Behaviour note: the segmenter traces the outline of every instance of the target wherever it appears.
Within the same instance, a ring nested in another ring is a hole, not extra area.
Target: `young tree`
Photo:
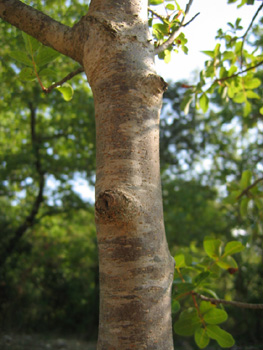
[[[177,9],[173,15],[165,18],[156,14],[162,23],[158,24],[154,29],[157,44],[153,42],[148,30],[148,0],[92,0],[88,12],[71,28],[18,0],[0,0],[0,17],[38,40],[42,43],[71,58],[82,66],[92,89],[95,103],[97,163],[95,212],[99,252],[100,278],[100,317],[98,349],[112,350],[137,349],[173,349],[170,298],[174,267],[174,261],[169,252],[164,231],[159,162],[159,117],[163,93],[168,85],[156,74],[154,66],[154,57],[157,53],[168,62],[173,42],[184,47],[184,36],[180,34],[182,27],[188,24],[185,20],[193,0],[189,0],[184,12],[175,1]],[[205,110],[208,106],[208,96],[202,89],[205,84],[203,75],[201,84],[191,92],[200,98],[200,105]],[[228,76],[215,80],[214,85],[232,78]],[[190,94],[184,106],[187,107],[192,100]],[[149,3],[156,4],[164,2],[163,0],[153,0]],[[166,9],[174,11],[174,5],[168,4]],[[217,59],[218,50],[214,50],[212,58]],[[228,74],[227,69],[222,74]],[[157,13],[151,10],[152,15]]]
[[[159,118],[162,96],[167,84],[154,71],[154,47],[149,35],[147,17],[147,0],[118,1],[95,0],[91,2],[88,13],[76,24],[71,28],[60,23],[41,12],[17,0],[0,0],[0,17],[43,43],[78,62],[83,66],[94,95],[96,120],[97,153],[96,206],[96,220],[98,237],[100,273],[100,308],[99,349],[173,349],[170,304],[170,298],[173,276],[174,262],[168,250],[164,229],[159,164]]]

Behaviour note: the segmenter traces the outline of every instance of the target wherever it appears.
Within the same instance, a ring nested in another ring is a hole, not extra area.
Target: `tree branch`
[[[254,15],[245,33],[242,37],[241,55],[241,67],[242,69],[243,61],[243,51],[245,40],[248,34],[248,33],[252,27],[254,22],[260,11],[263,7],[263,2],[259,7],[255,14]]]
[[[236,77],[248,71],[258,67],[259,66],[263,64],[263,61],[261,61],[255,65],[248,68],[237,73],[230,76],[219,79],[215,79],[213,83],[213,84],[218,82],[222,82]]]
[[[263,181],[263,177],[262,177],[258,179],[253,183],[242,191],[241,194],[236,198],[239,199],[244,195],[246,194],[247,195],[250,189],[256,186],[259,182]]]
[[[66,82],[71,79],[78,74],[83,72],[85,70],[81,67],[80,67],[74,71],[70,73],[65,77],[61,80],[60,81],[53,84],[47,88],[45,88],[42,90],[46,93],[50,93],[55,87],[63,85]]]
[[[180,35],[181,32],[183,28],[191,22],[192,22],[193,19],[196,18],[199,13],[194,16],[186,25],[185,22],[185,21],[190,10],[192,4],[194,0],[189,0],[188,4],[186,5],[185,14],[183,18],[178,27],[165,42],[156,48],[154,52],[156,54],[160,54],[158,53],[162,52],[168,48],[174,41],[177,36]]]
[[[162,20],[163,21],[167,19],[163,16],[159,14],[155,11],[153,10],[149,7],[148,8],[149,13],[150,12],[158,18]]]
[[[241,302],[224,300],[225,299],[218,299],[207,297],[203,295],[196,293],[194,293],[195,295],[201,299],[201,300],[210,302],[214,304],[221,304],[230,305],[241,308],[252,309],[263,309],[263,304],[253,304]]]
[[[52,48],[64,55],[65,55],[82,64],[84,40],[82,40],[85,34],[87,39],[87,21],[83,21],[83,18],[75,25],[71,28],[53,19],[40,11],[29,6],[18,0],[0,0],[0,18],[35,38],[43,44]]]

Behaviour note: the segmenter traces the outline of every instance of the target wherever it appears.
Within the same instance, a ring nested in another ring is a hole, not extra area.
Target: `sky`
[[[215,38],[218,28],[227,29],[227,22],[235,22],[236,18],[240,17],[242,19],[241,24],[244,28],[244,33],[249,25],[254,15],[262,0],[255,1],[254,6],[245,5],[239,9],[237,9],[237,5],[239,2],[232,4],[227,4],[227,0],[194,0],[189,14],[188,21],[197,13],[200,12],[200,15],[191,23],[187,26],[183,32],[188,40],[188,47],[189,51],[187,56],[182,51],[178,54],[174,53],[172,55],[172,60],[167,64],[160,60],[156,59],[156,65],[157,73],[162,76],[165,80],[171,80],[175,81],[183,79],[188,80],[189,78],[193,78],[193,71],[202,69],[204,66],[204,62],[208,57],[200,52],[204,50],[213,50],[216,44]],[[188,1],[178,1],[183,9],[185,6]]]

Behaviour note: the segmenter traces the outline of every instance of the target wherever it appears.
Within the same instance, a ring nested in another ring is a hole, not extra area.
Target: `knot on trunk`
[[[153,73],[149,74],[145,77],[143,78],[143,82],[147,87],[150,92],[150,93],[154,94],[158,93],[159,94],[163,94],[163,92],[167,90],[168,86],[168,85],[164,80],[163,78],[156,74],[151,74]]]
[[[116,190],[105,190],[104,192],[100,193],[95,203],[95,209],[96,219],[100,220],[109,221],[119,221],[124,219],[127,220],[127,216],[130,216],[135,210],[131,210],[132,206],[135,209],[134,199],[129,196],[122,191]]]

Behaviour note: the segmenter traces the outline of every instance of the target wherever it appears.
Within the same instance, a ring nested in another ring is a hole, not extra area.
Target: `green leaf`
[[[40,67],[41,67],[51,62],[57,58],[60,54],[56,51],[49,47],[43,46],[39,49],[39,50],[37,55],[35,59],[36,64]]]
[[[200,327],[196,329],[194,335],[195,341],[198,347],[201,349],[205,348],[209,344],[210,340],[205,329],[201,327]]]
[[[192,101],[193,101],[194,97],[193,95],[189,95],[185,97],[182,102],[180,106],[180,107],[184,112],[185,116],[186,115],[189,113],[189,109]],[[262,108],[263,110],[263,107]]]
[[[257,78],[252,78],[254,79],[250,79],[244,82],[246,83],[244,84],[246,89],[254,89],[260,86],[261,84],[261,80]]]
[[[185,282],[180,283],[176,284],[176,290],[177,294],[182,294],[190,292],[193,290],[194,290],[195,286],[191,283]]]
[[[239,184],[241,189],[243,190],[247,188],[251,183],[252,173],[250,170],[247,170],[243,171],[240,182]]]
[[[238,68],[234,65],[232,65],[229,70],[228,73],[228,75],[229,77],[236,73],[237,69]]]
[[[173,11],[175,10],[175,6],[172,4],[168,4],[164,7],[166,7],[166,9]]]
[[[262,116],[263,114],[263,107],[261,107],[259,111]]]
[[[233,100],[234,102],[239,103],[244,103],[246,100],[246,95],[243,91],[238,93],[234,96]]]
[[[246,218],[248,213],[248,205],[250,200],[251,199],[247,197],[243,197],[240,204],[240,216],[241,214],[242,218]]]
[[[198,285],[204,281],[205,280],[210,276],[210,272],[209,271],[206,271],[202,272],[195,277],[194,279],[194,283],[197,285]]]
[[[200,304],[200,311],[202,314],[203,315],[211,309],[214,309],[216,306],[210,302],[204,301],[203,300]]]
[[[173,299],[172,302],[172,312],[173,314],[177,313],[180,309],[180,303],[176,300]]]
[[[233,52],[231,51],[225,51],[223,54],[223,60],[232,60],[235,56]]]
[[[215,325],[208,325],[207,328],[207,333],[210,338],[216,340],[219,345],[223,348],[227,348],[233,346],[235,342],[232,336],[227,332],[221,329],[219,326]]]
[[[24,32],[22,32],[22,34],[25,44],[26,49],[30,56],[36,52],[40,46],[41,44],[40,42],[31,36],[27,34]]]
[[[223,257],[218,261],[216,263],[219,267],[226,270],[231,269],[237,269],[238,267],[238,266],[235,260],[230,256],[225,256],[227,257]]]
[[[185,267],[186,265],[185,260],[185,256],[183,254],[179,254],[179,255],[174,256],[175,264],[177,265],[174,265],[178,268]]]
[[[246,92],[247,98],[260,99],[260,96],[256,93],[253,91],[250,90]]]
[[[165,1],[163,0],[150,0],[150,5],[158,5],[163,3]]]
[[[23,81],[32,81],[36,79],[36,75],[33,69],[29,67],[26,67],[22,69],[19,74],[19,79]]]
[[[45,78],[49,78],[51,80],[56,78],[57,74],[56,72],[48,68],[45,68],[41,70],[38,74],[42,79],[42,77]]]
[[[252,107],[250,102],[246,101],[245,103],[244,110],[244,117],[246,117],[251,113]],[[247,97],[249,97],[248,95],[247,93]]]
[[[23,64],[28,66],[33,67],[33,64],[32,59],[29,58],[27,54],[21,51],[15,50],[16,51],[11,51],[9,54],[10,57]]]
[[[200,51],[203,53],[206,55],[207,55],[212,58],[214,58],[214,51],[210,51],[206,50],[207,51]]]
[[[230,241],[232,242],[228,242],[226,246],[225,245],[224,256],[230,255],[243,251],[245,248],[242,244],[241,242],[235,241]]]
[[[199,319],[196,309],[189,311],[187,310],[181,313],[179,320],[174,324],[174,330],[176,334],[184,336],[190,336],[194,334],[196,329],[200,327],[201,323],[200,317]]]
[[[204,318],[205,322],[209,324],[219,324],[226,321],[228,317],[227,313],[224,310],[216,308],[215,308],[208,310],[205,314],[203,318]]]
[[[206,238],[208,239],[205,239],[203,245],[204,245],[204,249],[208,256],[214,259],[218,258],[220,256],[220,252],[221,242],[219,239]]]
[[[200,98],[199,100],[200,106],[204,113],[208,110],[209,104],[209,99],[205,93],[203,93]]]
[[[169,63],[171,59],[171,51],[169,50],[164,50],[164,61],[165,63]]]
[[[63,86],[57,87],[57,88],[62,94],[65,101],[70,101],[73,97],[74,91],[70,84],[66,83],[64,83]]]
[[[234,96],[236,91],[236,87],[232,85],[228,87],[228,91],[227,92],[230,99],[231,97],[231,100]]]

